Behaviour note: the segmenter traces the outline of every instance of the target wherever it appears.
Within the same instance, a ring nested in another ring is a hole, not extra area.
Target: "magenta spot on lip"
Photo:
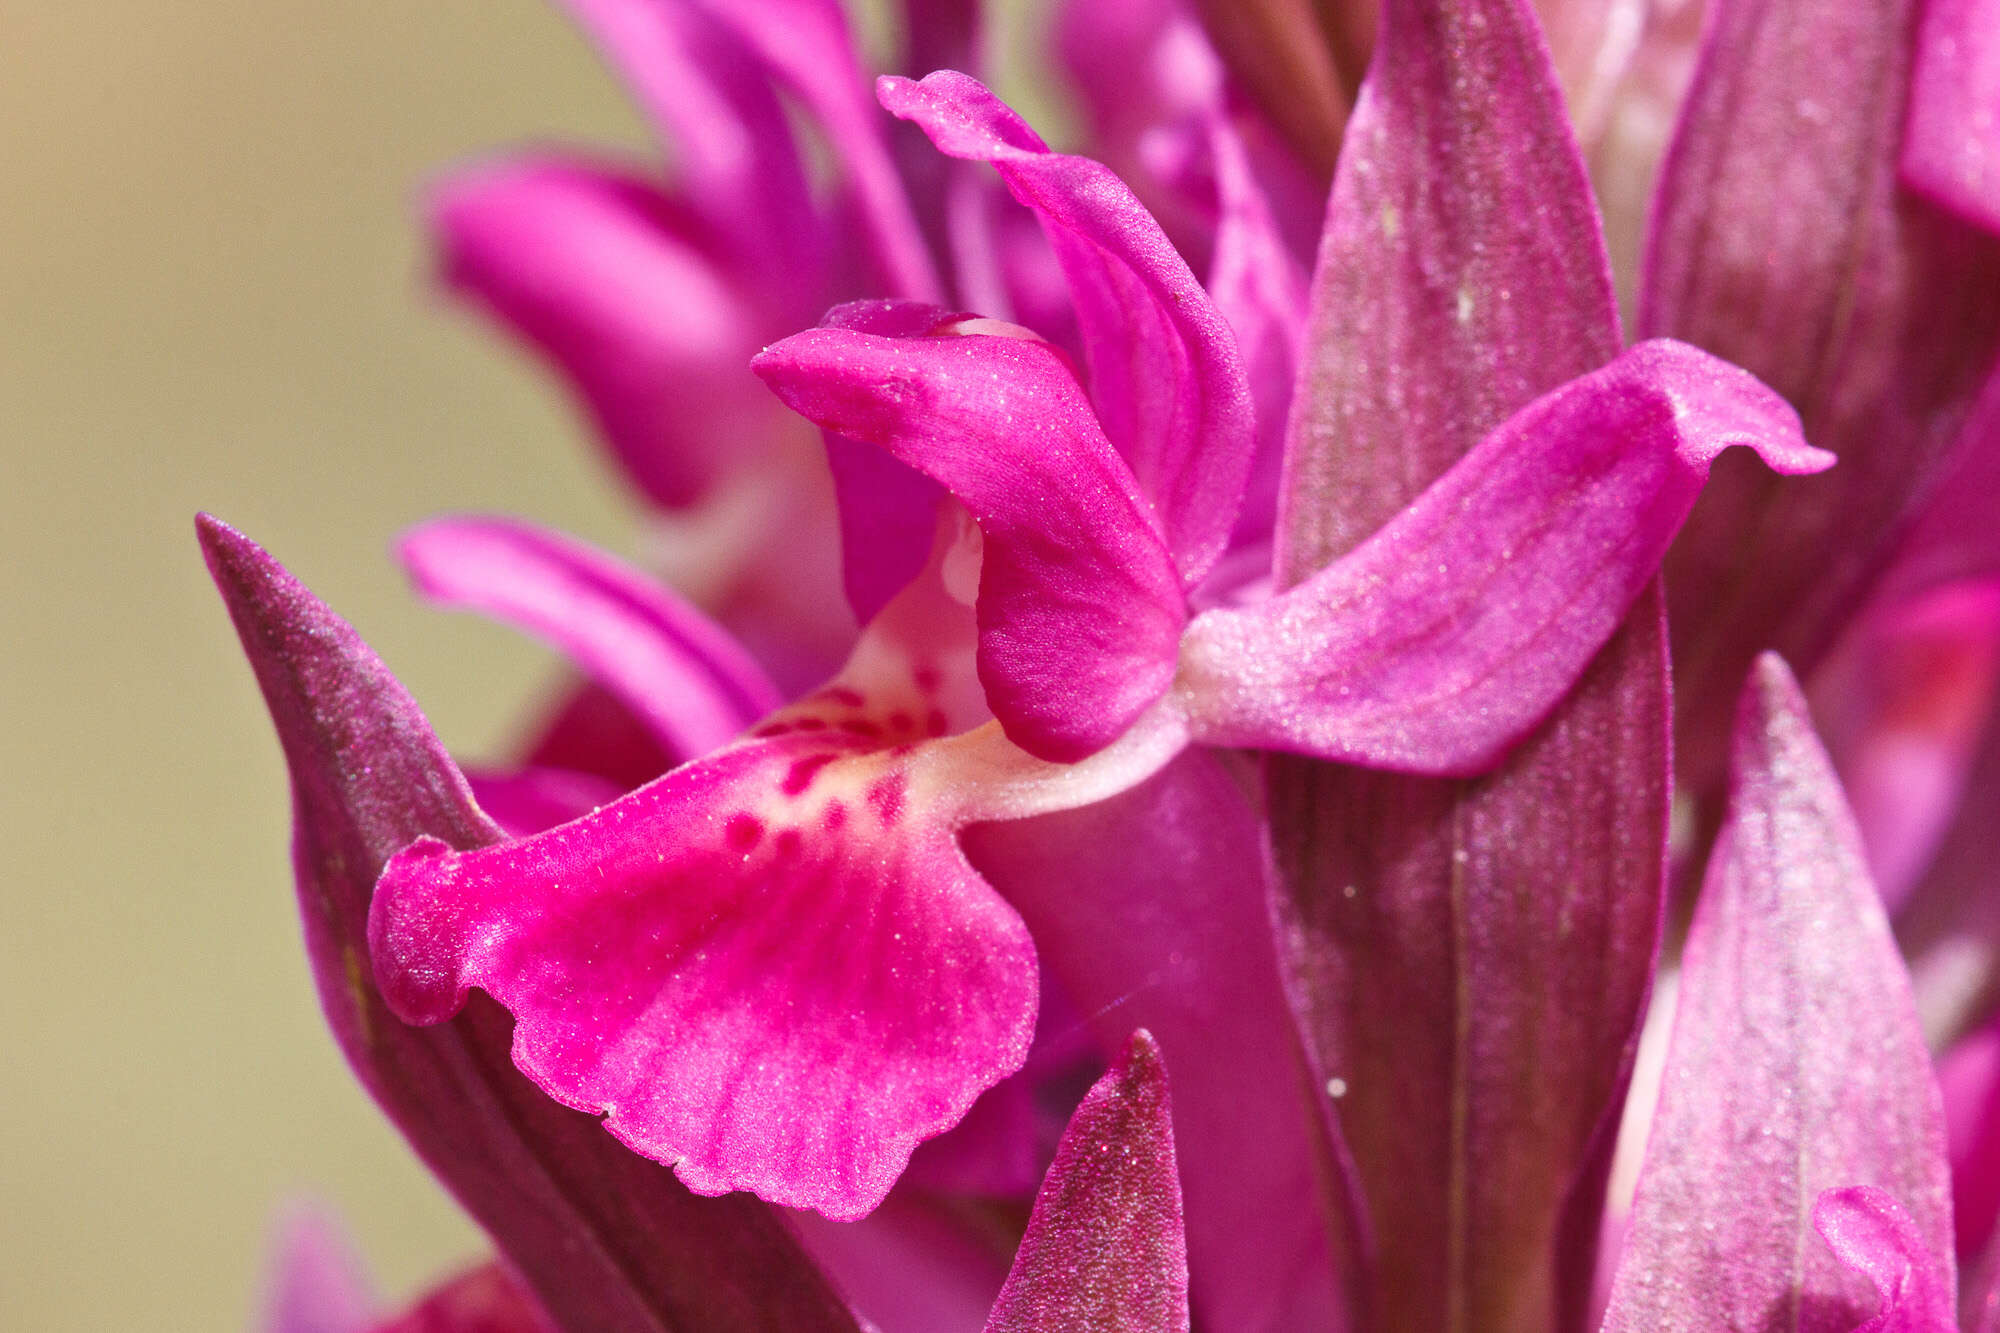
[[[945,735],[949,729],[949,722],[944,712],[938,709],[933,709],[926,715],[926,725],[928,736],[937,737]]]
[[[899,710],[892,713],[888,720],[891,727],[899,731],[907,731],[913,727],[914,721],[910,714],[904,711]]]
[[[794,725],[796,730],[804,732],[825,730],[829,724],[823,719],[814,717],[806,717],[798,720]]]
[[[865,704],[865,696],[860,692],[846,686],[830,686],[819,692],[825,697],[846,706],[858,708]]]
[[[737,851],[747,851],[755,847],[762,838],[764,827],[760,820],[746,813],[739,813],[730,817],[725,825],[724,834],[727,844]]]
[[[781,790],[786,794],[792,796],[800,795],[810,787],[820,770],[837,758],[836,754],[827,753],[809,756],[793,761],[781,783]]]
[[[751,734],[759,738],[780,736],[795,730],[792,724],[784,722],[774,722],[765,724],[756,728]]]
[[[824,816],[824,826],[830,831],[840,829],[846,822],[847,811],[843,803],[835,801],[829,803],[825,809]]]
[[[802,853],[804,844],[802,835],[795,829],[786,829],[778,834],[774,842],[774,849],[777,856],[786,859],[796,858]]]
[[[838,724],[838,730],[869,739],[880,737],[882,733],[881,727],[875,723],[866,719],[857,718],[845,720]]]
[[[941,685],[941,675],[935,667],[926,665],[918,667],[913,671],[913,680],[919,690],[926,694],[935,694]]]
[[[902,812],[906,785],[904,777],[899,773],[881,779],[871,785],[867,793],[868,802],[886,825],[895,823]]]

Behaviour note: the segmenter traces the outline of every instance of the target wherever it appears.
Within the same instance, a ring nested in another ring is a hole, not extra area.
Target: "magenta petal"
[[[279,1224],[267,1289],[258,1326],[260,1333],[363,1333],[374,1325],[375,1294],[360,1259],[336,1219],[319,1208],[308,1206],[291,1210]]]
[[[1306,303],[1306,276],[1285,244],[1267,197],[1251,170],[1247,150],[1235,126],[1219,108],[1209,116],[1209,136],[1214,164],[1219,215],[1208,287],[1239,342],[1255,409],[1257,445],[1231,546],[1269,541],[1274,529],[1288,411],[1301,357]]]
[[[1194,1304],[1204,1326],[1224,1330],[1308,1330],[1335,1326],[1327,1189],[1314,1165],[1325,1154],[1317,1105],[1310,1097],[1272,943],[1264,830],[1239,778],[1218,754],[1188,751],[1142,785],[1093,806],[1019,821],[976,825],[966,831],[967,855],[1027,920],[1045,970],[1083,1013],[1106,1055],[1117,1052],[1135,1024],[1151,1031],[1174,1068],[1174,1134],[1182,1162]]]
[[[584,163],[529,157],[465,168],[441,183],[430,196],[429,218],[440,245],[444,281],[475,298],[561,369],[591,411],[608,445],[636,484],[658,504],[675,508],[696,499],[714,478],[783,427],[783,418],[746,369],[748,360],[765,339],[772,314],[689,227],[681,210],[653,187],[636,178]]]
[[[1107,745],[1164,692],[1172,679],[1185,612],[1178,574],[1128,470],[1108,444],[1077,382],[1058,352],[1041,341],[985,335],[891,338],[825,327],[790,337],[757,357],[755,368],[787,404],[828,430],[876,445],[939,481],[965,503],[985,535],[978,599],[980,681],[1010,740],[1036,756],[1064,763],[1080,759]]]
[[[938,483],[881,449],[832,432],[823,433],[839,513],[843,587],[858,623],[866,626],[925,566],[935,537],[937,503],[944,493]],[[888,300],[850,302],[827,314],[827,324],[888,337],[916,337],[928,334],[945,314],[936,307],[910,301]]]
[[[1036,1003],[1035,953],[1020,920],[964,862],[950,827],[919,801],[895,760],[812,732],[737,747],[680,769],[589,817],[529,840],[463,854],[426,839],[391,859],[379,883],[369,931],[376,973],[394,1011],[411,1022],[434,1023],[453,1015],[477,985],[515,1014],[514,1062],[558,1101],[606,1116],[606,1127],[632,1148],[666,1163],[698,1194],[743,1190],[842,1220],[863,1216],[884,1197],[917,1142],[957,1123],[977,1095],[1025,1059]]]
[[[1155,1042],[1141,1029],[1117,1064],[1090,1090],[1072,1118],[1039,1195],[1016,1259],[986,1327],[988,1333],[1181,1333],[1189,1328],[1187,1263],[1165,1067]]]
[[[1605,1332],[1712,1327],[1853,1328],[1873,1307],[1867,1282],[1803,1235],[1802,1202],[1831,1187],[1861,1183],[1889,1193],[1910,1217],[1901,1246],[1916,1269],[1910,1288],[1950,1310],[1955,1283],[1943,1109],[1902,966],[1865,867],[1857,831],[1790,671],[1766,654],[1745,691],[1738,718],[1730,815],[1716,847],[1686,945],[1674,1031],[1625,1247],[1615,1278]]]
[[[735,32],[688,0],[558,0],[593,39],[630,88],[674,161],[682,195],[703,213],[720,241],[759,263],[776,266],[793,283],[816,286],[826,241],[784,109],[771,86],[767,70]]]
[[[1678,337],[1741,365],[1770,384],[1799,410],[1808,438],[1840,456],[1840,469],[1807,487],[1725,464],[1677,544],[1667,572],[1676,677],[1677,767],[1699,792],[1721,786],[1735,686],[1760,650],[1770,647],[1809,677],[1883,569],[1893,544],[1941,490],[1967,416],[2000,346],[2000,240],[1901,190],[1897,176],[1921,11],[1938,8],[1927,0],[1712,0],[1698,66],[1657,188],[1637,322],[1640,334]]]
[[[434,520],[409,531],[396,548],[418,591],[440,604],[479,611],[547,640],[635,712],[667,752],[695,758],[725,744],[784,702],[776,687],[734,639],[699,610],[616,559],[580,542],[517,520],[467,517]]]
[[[1050,152],[1025,122],[974,79],[946,70],[919,81],[882,79],[878,96],[892,113],[915,122],[950,156],[993,163],[1015,196],[1036,214],[1061,262],[1070,288],[1089,365],[1092,397],[1109,438],[1128,462],[1158,514],[1187,587],[1195,585],[1223,551],[1240,503],[1254,448],[1252,407],[1235,339],[1220,313],[1149,213],[1109,169],[1091,159]]]
[[[1892,1193],[1868,1185],[1823,1190],[1813,1209],[1813,1227],[1842,1263],[1869,1279],[1880,1299],[1880,1312],[1871,1320],[1854,1328],[1851,1333],[1956,1333],[1957,1326],[1950,1284],[1939,1279],[1950,1275],[1950,1267],[1927,1249],[1925,1237]]]
[[[1925,6],[1912,81],[1909,112],[1900,166],[1904,182],[1990,231],[2000,232],[2000,3],[1995,0],[1931,0]]]
[[[882,279],[896,296],[926,301],[940,299],[943,290],[888,147],[882,122],[860,64],[840,0],[764,0],[750,5],[728,0],[705,0],[700,7],[734,30],[803,101],[846,168],[861,220]]]
[[[1743,444],[1785,473],[1819,471],[1833,459],[1803,442],[1789,406],[1753,378],[1686,345],[1661,340],[1635,346],[1605,368],[1544,395],[1501,424],[1417,500],[1354,550],[1293,589],[1247,608],[1209,611],[1189,627],[1183,683],[1196,738],[1209,744],[1276,749],[1427,774],[1482,772],[1553,707],[1613,632],[1650,579],[1723,448]]]
[[[442,837],[463,848],[491,845],[501,836],[472,804],[462,779],[412,700],[356,634],[255,544],[205,515],[198,523],[205,554],[265,695],[291,772],[296,815],[294,857],[307,950],[327,1021],[353,1069],[383,1110],[566,1327],[752,1331],[776,1318],[804,1330],[857,1333],[855,1321],[772,1213],[752,1199],[697,1200],[664,1169],[626,1151],[590,1119],[555,1104],[508,1063],[509,1022],[482,1000],[450,1024],[419,1031],[398,1021],[369,982],[364,932],[374,878],[394,850],[419,837]]]

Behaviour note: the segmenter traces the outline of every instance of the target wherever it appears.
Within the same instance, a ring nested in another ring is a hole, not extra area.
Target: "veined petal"
[[[1992,232],[2000,232],[2000,4],[1993,0],[1932,0],[1925,5],[1911,84],[1910,103],[1900,163],[1902,181]]]
[[[1090,371],[1091,395],[1106,434],[1126,460],[1155,509],[1187,587],[1193,587],[1220,556],[1236,517],[1254,449],[1252,407],[1234,336],[1208,296],[1152,217],[1109,169],[1091,159],[1050,152],[1023,120],[974,79],[944,70],[919,81],[885,77],[878,86],[882,104],[897,116],[916,122],[946,155],[993,163],[1012,192],[1040,220],[1068,280]]]
[[[1362,89],[1328,205],[1308,314],[1305,359],[1288,435],[1279,571],[1281,585],[1293,583],[1353,547],[1409,502],[1499,422],[1539,395],[1609,361],[1620,348],[1615,302],[1594,202],[1547,55],[1523,6],[1498,0],[1469,4],[1400,0],[1388,6],[1368,83]]]
[[[472,804],[461,777],[414,703],[358,636],[259,547],[205,515],[198,523],[205,554],[266,697],[291,770],[296,814],[294,857],[307,949],[328,1023],[358,1077],[422,1158],[499,1245],[548,1311],[567,1327],[747,1333],[777,1320],[804,1330],[859,1333],[855,1321],[778,1220],[755,1199],[695,1199],[667,1171],[624,1150],[592,1120],[555,1104],[509,1065],[507,1017],[487,1001],[476,1002],[450,1024],[419,1030],[397,1021],[370,980],[364,939],[372,885],[391,852],[417,838],[444,838],[460,849],[494,845],[502,836]]]
[[[731,271],[709,243],[694,236],[683,209],[637,177],[577,161],[535,156],[463,168],[434,188],[428,205],[429,223],[439,239],[444,282],[473,297],[562,371],[593,415],[608,445],[635,483],[656,503],[670,508],[690,504],[726,469],[787,427],[746,367],[768,334],[773,313],[745,279],[751,270]]]
[[[517,520],[469,517],[434,520],[409,531],[398,543],[397,553],[420,593],[444,605],[479,611],[547,640],[640,717],[665,750],[692,759],[722,746],[784,702],[775,685],[726,631],[657,583],[604,553],[575,540]]]
[[[758,356],[754,367],[789,405],[828,430],[877,445],[943,484],[963,501],[985,534],[978,593],[980,677],[995,715],[1013,741],[1036,756],[1067,763],[1094,753],[1117,737],[1163,694],[1171,680],[1185,611],[1176,569],[1126,466],[1111,448],[1061,354],[1041,341],[995,335],[887,338],[837,327],[797,334]]]
[[[1904,1281],[1923,1310],[1953,1303],[1952,1232],[1942,1106],[1903,970],[1866,869],[1857,832],[1790,672],[1776,656],[1765,655],[1745,690],[1737,727],[1731,814],[1715,850],[1688,939],[1661,1097],[1604,1328],[1607,1333],[1659,1329],[1853,1327],[1871,1311],[1866,1281],[1804,1237],[1803,1202],[1832,1187],[1860,1184],[1882,1190],[1908,1213],[1895,1242],[1914,1270]],[[1849,1260],[1867,1240],[1851,1211],[1831,1213],[1834,1249]],[[1862,1267],[1879,1281],[1878,1255]]]
[[[1662,898],[1669,794],[1664,626],[1655,592],[1647,593],[1549,720],[1479,782],[1442,782],[1275,754],[1265,759],[1272,842],[1281,874],[1278,945],[1294,1009],[1341,1129],[1352,1187],[1365,1207],[1359,1289],[1381,1327],[1578,1333],[1587,1327],[1607,1147],[1616,1124],[1654,960]],[[1351,552],[1512,414],[1617,355],[1620,336],[1597,219],[1554,71],[1526,6],[1507,0],[1398,0],[1388,6],[1329,200],[1290,431],[1278,561],[1281,588]]]
[[[473,985],[488,991],[515,1015],[514,1061],[557,1100],[605,1116],[610,1131],[639,1152],[668,1163],[697,1194],[743,1190],[842,1220],[866,1215],[888,1191],[916,1143],[955,1124],[980,1091],[1019,1067],[1026,1054],[1037,996],[1033,947],[1018,917],[965,863],[950,826],[911,786],[905,766],[854,737],[821,730],[752,742],[680,769],[599,812],[539,837],[481,852],[456,853],[429,839],[391,860],[378,887],[369,940],[385,996],[406,1021],[432,1024],[455,1014]]]
[[[1135,1034],[1122,1059],[1087,1094],[1071,1120],[1037,1200],[1015,1261],[985,1329],[989,1333],[1184,1333],[1189,1328],[1187,1262],[1166,1075],[1157,1045],[1143,1030]]]
[[[1539,398],[1503,423],[1412,504],[1356,549],[1296,587],[1252,607],[1204,612],[1188,630],[1181,684],[1196,738],[1210,744],[1275,749],[1445,776],[1482,772],[1553,707],[1611,635],[1651,577],[1723,448],[1744,444],[1784,473],[1819,471],[1833,459],[1803,442],[1789,406],[1750,376],[1689,347],[1662,340],[1634,347],[1606,367]]]

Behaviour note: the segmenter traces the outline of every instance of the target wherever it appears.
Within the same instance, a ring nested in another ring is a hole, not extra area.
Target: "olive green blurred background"
[[[206,507],[263,541],[359,627],[426,705],[449,743],[474,753],[498,747],[549,669],[539,651],[493,628],[420,608],[384,555],[399,527],[443,508],[523,512],[617,546],[630,546],[631,519],[551,382],[424,284],[427,256],[411,205],[428,172],[485,146],[570,135],[643,146],[642,130],[588,49],[542,0],[95,0],[0,0],[0,613],[6,636],[0,707],[0,865],[0,1329],[223,1330],[245,1328],[256,1299],[270,1215],[286,1198],[312,1192],[339,1208],[389,1293],[479,1252],[480,1241],[376,1117],[321,1030],[290,907],[285,779],[248,672],[202,571],[189,520]]]

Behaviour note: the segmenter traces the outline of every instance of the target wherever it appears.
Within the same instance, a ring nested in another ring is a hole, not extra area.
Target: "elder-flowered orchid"
[[[1092,803],[1149,777],[1188,741],[1273,748],[1418,772],[1476,772],[1537,721],[1609,635],[1648,578],[1719,448],[1748,443],[1788,471],[1830,462],[1802,443],[1782,402],[1733,369],[1675,344],[1648,345],[1528,406],[1356,552],[1281,596],[1188,619],[1188,598],[1225,546],[1251,451],[1248,396],[1223,323],[1163,236],[1101,167],[1048,152],[1013,114],[963,75],[884,84],[884,101],[920,120],[948,151],[991,158],[1046,223],[1077,295],[1096,403],[1052,347],[910,303],[840,309],[833,329],[782,342],[755,363],[783,399],[832,432],[882,447],[950,490],[979,526],[977,547],[942,549],[935,570],[886,607],[834,683],[720,751],[564,827],[496,849],[461,853],[423,842],[392,859],[376,891],[369,946],[391,1008],[410,1022],[448,1018],[477,985],[516,1015],[516,1061],[556,1098],[605,1115],[609,1130],[705,1194],[747,1188],[773,1201],[852,1219],[879,1204],[916,1142],[946,1128],[1026,1057],[1037,990],[1026,928],[956,851],[958,827]],[[1109,419],[1128,441],[1121,455],[1098,422]]]
[[[610,557],[511,520],[442,519],[401,549],[419,589],[547,637],[593,682],[521,769],[458,771],[404,692],[346,626],[245,538],[206,520],[203,539],[293,765],[307,944],[336,1036],[382,1106],[495,1239],[508,1266],[477,1271],[384,1328],[1022,1329],[1587,1328],[1950,1329],[1960,1253],[1977,1253],[2000,1203],[1991,1150],[2000,1042],[1970,1043],[1936,1084],[1918,1025],[1961,1032],[1992,1009],[1991,842],[1944,815],[1973,751],[1964,708],[1911,797],[1884,732],[1909,695],[1882,675],[1919,595],[1991,563],[1978,497],[2000,451],[1988,3],[1714,0],[1692,80],[1693,5],[1609,6],[1512,0],[1203,6],[1208,36],[1170,3],[1071,7],[1062,29],[1107,161],[1056,152],[968,75],[882,80],[879,102],[938,149],[888,135],[836,10],[813,0],[744,12],[695,0],[578,0],[572,5],[675,145],[675,186],[542,155],[460,174],[435,195],[449,273],[556,360],[654,503],[742,518],[706,596],[751,645]],[[1073,1077],[1079,1029],[1115,1067],[1078,1108],[1027,1220],[1051,1098]],[[919,64],[976,59],[975,20],[958,5],[911,4],[905,50]],[[1682,949],[1667,913],[1671,725],[1694,818],[1675,849],[1684,879],[1706,878]],[[1814,685],[1863,799],[1858,830],[1776,645],[1807,670],[1853,629]],[[1688,86],[1643,268],[1627,249],[1664,115]],[[1949,983],[1912,991],[1887,932],[1870,864]],[[844,640],[810,522],[840,535],[842,585],[863,631],[825,685],[807,682]],[[1298,201],[1333,171],[1308,294]],[[823,133],[837,185],[816,190],[787,103]],[[1651,1061],[1626,1106],[1639,1026],[1665,950]],[[1624,348],[1600,201],[1642,334]],[[289,1302],[277,1328],[366,1305],[339,1293]],[[1737,443],[1768,467],[1721,465],[1724,498],[1695,503],[1715,456]],[[829,472],[818,474],[781,406],[822,427]],[[1859,94],[1822,99],[1816,62],[1831,48]],[[1946,618],[1990,637],[1979,595]]]

